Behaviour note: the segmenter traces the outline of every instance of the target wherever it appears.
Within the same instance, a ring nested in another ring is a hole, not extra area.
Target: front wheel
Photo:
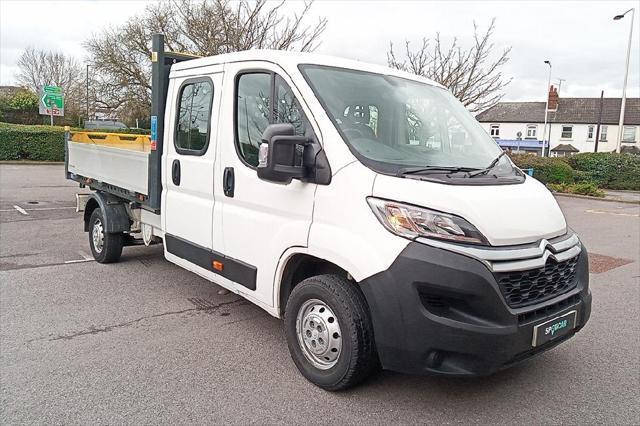
[[[117,262],[121,256],[123,245],[123,233],[109,233],[105,232],[105,223],[103,214],[100,208],[96,208],[91,215],[89,223],[89,241],[91,250],[95,260],[100,263],[108,263]]]
[[[285,313],[285,327],[288,346],[293,360],[299,370],[309,381],[327,390],[336,391],[356,385],[368,377],[377,368],[377,362],[372,325],[366,300],[355,284],[338,275],[321,275],[306,279],[295,287],[288,300]]]

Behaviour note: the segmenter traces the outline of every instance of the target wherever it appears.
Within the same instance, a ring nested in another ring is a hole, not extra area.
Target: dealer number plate
[[[532,346],[539,346],[556,339],[567,334],[573,330],[575,326],[577,314],[577,311],[574,310],[535,326],[533,330],[533,335]]]

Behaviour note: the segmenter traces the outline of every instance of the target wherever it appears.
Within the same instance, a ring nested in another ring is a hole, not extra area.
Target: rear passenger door
[[[166,248],[168,252],[203,268],[210,269],[209,260],[201,265],[206,257],[199,255],[212,248],[213,234],[214,184],[214,167],[216,151],[218,114],[222,73],[207,73],[206,75],[185,77],[172,79],[168,99],[174,99],[170,112],[166,118],[167,130],[165,140],[165,151],[163,177],[163,216]]]

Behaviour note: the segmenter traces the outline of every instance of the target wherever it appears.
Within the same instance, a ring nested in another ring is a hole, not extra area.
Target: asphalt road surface
[[[592,274],[593,310],[590,323],[570,341],[529,361],[487,378],[463,379],[412,376],[383,372],[359,387],[342,393],[328,393],[308,383],[298,372],[288,354],[281,322],[233,294],[219,295],[219,287],[164,260],[161,246],[125,248],[121,263],[105,266],[90,260],[88,241],[80,218],[73,208],[77,186],[63,178],[63,166],[0,165],[0,423],[125,423],[129,424],[190,423],[334,423],[503,423],[640,424],[640,236],[640,206],[562,197],[558,199],[571,225],[581,236],[601,272]]]

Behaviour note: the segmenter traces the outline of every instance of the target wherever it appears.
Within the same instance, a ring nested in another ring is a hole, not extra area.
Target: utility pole
[[[623,18],[629,12],[631,12],[631,23],[629,33],[629,38],[628,43],[625,70],[620,112],[617,144],[616,148],[616,152],[619,153],[621,152],[621,143],[623,138],[624,124],[624,119],[626,99],[626,89],[628,76],[629,66],[630,52],[632,41],[632,37],[634,17],[635,10],[633,7],[622,14],[617,15],[612,19],[619,20]]]
[[[602,119],[603,101],[604,90],[602,90],[601,93],[599,108],[599,112],[596,130],[595,141],[594,152],[598,152],[598,148],[600,135],[601,121]]]
[[[89,119],[89,70],[90,64],[86,64],[86,115],[88,121]]]
[[[548,85],[547,83],[545,111],[544,126],[543,132],[542,149],[541,156],[544,157],[545,155],[545,140],[547,127],[549,96],[551,77],[552,66],[550,60],[546,60],[543,62],[549,66]]]

